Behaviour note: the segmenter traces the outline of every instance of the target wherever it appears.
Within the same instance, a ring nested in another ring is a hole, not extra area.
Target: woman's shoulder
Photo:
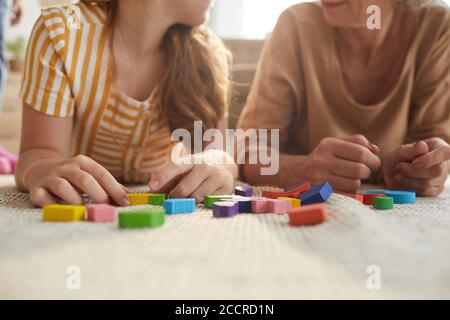
[[[43,9],[40,17],[49,31],[53,31],[57,30],[57,33],[68,32],[73,32],[88,27],[99,25],[104,25],[106,21],[105,9],[102,6],[80,2],[72,5],[51,7]]]

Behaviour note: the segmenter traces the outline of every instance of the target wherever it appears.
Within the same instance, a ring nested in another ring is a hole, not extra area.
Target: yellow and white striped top
[[[171,148],[170,133],[167,122],[153,96],[144,102],[138,101],[126,95],[115,86],[108,71],[110,55],[106,27],[106,16],[104,10],[95,5],[80,3],[69,7],[56,7],[43,10],[33,30],[28,47],[23,81],[20,95],[24,102],[36,110],[53,117],[74,117],[74,126],[71,144],[71,155],[84,154],[97,161],[112,173],[118,180],[130,182],[148,182],[151,172],[164,166],[168,162]]]

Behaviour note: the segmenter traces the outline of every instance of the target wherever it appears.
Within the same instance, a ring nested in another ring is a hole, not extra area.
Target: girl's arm
[[[17,185],[22,191],[29,192],[31,201],[39,206],[61,202],[76,204],[83,204],[82,194],[85,193],[98,203],[107,203],[110,196],[118,203],[122,205],[128,205],[127,193],[107,170],[90,158],[80,155],[70,158],[69,153],[70,142],[73,126],[73,117],[54,117],[42,114],[24,103],[22,119],[22,133],[19,160],[15,176]]]

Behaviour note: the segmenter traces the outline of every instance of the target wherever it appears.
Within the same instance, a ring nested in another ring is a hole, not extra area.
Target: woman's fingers
[[[335,158],[329,170],[334,174],[338,176],[355,179],[368,179],[371,174],[371,170],[365,164],[347,160],[343,159]]]
[[[61,177],[66,179],[74,186],[79,190],[84,193],[88,195],[96,203],[108,203],[109,197],[105,190],[102,187],[93,176],[86,172],[81,170],[61,170]]]
[[[357,179],[352,179],[335,175],[331,175],[328,180],[330,180],[328,182],[332,185],[334,189],[341,191],[348,192],[356,192],[361,186],[361,181]]]
[[[429,179],[436,178],[448,175],[448,166],[445,162],[430,168],[419,170],[409,163],[403,163],[398,164],[397,171],[403,175],[410,178]]]
[[[331,151],[333,155],[339,158],[365,164],[368,168],[374,171],[378,170],[381,165],[381,161],[377,155],[376,155],[367,148],[357,144],[345,141],[341,141],[337,140],[335,147]]]
[[[43,188],[39,187],[40,188],[35,188],[30,191],[30,200],[36,205],[40,207],[42,207],[46,205],[54,204],[58,203],[58,200],[47,191]]]
[[[413,167],[417,169],[425,169],[433,167],[450,160],[450,147],[447,145],[440,145],[433,150],[415,159],[412,163]]]
[[[227,190],[226,186],[221,183],[221,181],[216,181],[218,180],[213,177],[208,177],[207,179],[203,181],[201,185],[190,195],[190,197],[195,198],[197,202],[201,202],[203,201],[205,196],[208,195],[223,195],[229,193],[229,190]]]
[[[432,188],[439,187],[444,185],[445,180],[441,177],[430,179],[410,178],[399,174],[394,177],[394,181],[396,185],[410,189],[419,190],[426,190]]]
[[[378,154],[380,151],[379,147],[374,144],[371,143],[365,136],[361,135],[355,135],[351,136],[342,138],[342,140],[349,142],[355,143],[367,148],[372,152],[376,154]]]
[[[65,179],[60,177],[49,177],[43,182],[41,187],[44,188],[53,195],[60,199],[64,202],[71,204],[79,205],[84,203],[82,197],[78,191]]]

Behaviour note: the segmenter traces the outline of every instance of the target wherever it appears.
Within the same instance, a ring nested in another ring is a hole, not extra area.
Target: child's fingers
[[[149,183],[149,187],[151,191],[159,191],[163,188],[173,180],[179,176],[184,174],[188,172],[193,168],[193,164],[184,164],[178,165],[171,163],[161,170],[153,173],[151,180]]]
[[[79,163],[81,170],[82,170],[93,176],[107,194],[113,198],[115,202],[123,206],[127,206],[129,204],[128,195],[123,188],[112,175],[111,173],[102,166],[93,160],[87,157],[79,157]]]
[[[428,179],[441,177],[448,174],[448,167],[446,163],[442,163],[433,167],[426,169],[419,170],[413,166],[409,163],[402,162],[398,166],[398,172],[407,177],[413,178]]]
[[[35,188],[30,191],[30,200],[36,205],[40,207],[47,205],[53,204],[57,204],[58,200],[43,188]]]
[[[208,177],[191,195],[192,198],[195,198],[197,202],[201,202],[204,200],[204,196],[207,195],[223,195],[231,193],[230,190],[226,190],[226,187],[219,181],[218,181],[212,177]],[[219,191],[217,190],[222,190],[222,194],[216,193]]]
[[[79,190],[84,193],[88,195],[96,203],[108,203],[109,197],[108,195],[93,176],[86,172],[81,170],[64,170],[60,172],[62,178],[66,179]]]
[[[198,165],[193,168],[175,187],[170,194],[171,197],[176,197],[183,198],[188,197],[196,191],[201,185],[211,174],[210,167],[202,165]]]
[[[412,162],[413,167],[420,169],[426,169],[440,164],[449,160],[450,160],[450,147],[445,145],[441,145],[435,149],[419,157]]]
[[[52,177],[47,179],[46,179],[42,185],[47,191],[51,192],[52,195],[56,196],[63,201],[70,204],[78,205],[83,204],[83,200],[79,192],[75,190],[75,188],[65,179],[58,177]]]

